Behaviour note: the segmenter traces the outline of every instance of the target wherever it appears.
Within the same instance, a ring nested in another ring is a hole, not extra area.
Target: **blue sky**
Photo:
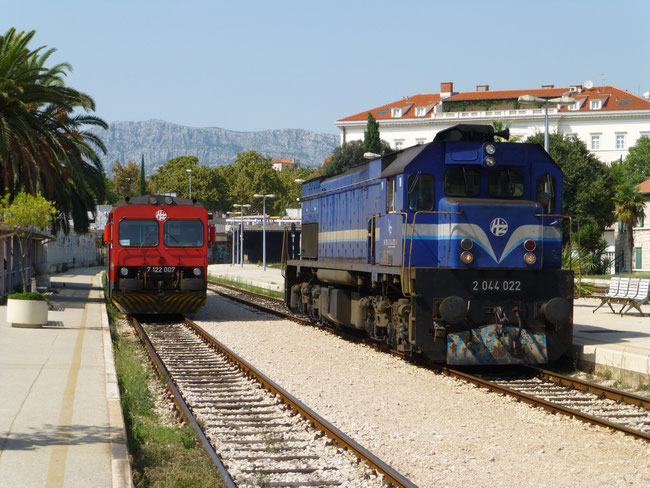
[[[54,61],[68,61],[74,68],[68,84],[94,97],[98,115],[107,121],[160,119],[194,127],[218,127],[241,131],[300,128],[336,133],[335,120],[413,94],[438,92],[441,81],[452,81],[457,91],[474,90],[477,84],[489,84],[492,90],[532,88],[547,84],[566,86],[590,79],[596,84],[611,84],[636,94],[650,90],[650,65],[647,61],[650,2],[560,1],[529,2],[481,1],[308,1],[252,1],[84,0],[1,0],[0,29],[36,30],[33,47],[44,45],[58,49]]]

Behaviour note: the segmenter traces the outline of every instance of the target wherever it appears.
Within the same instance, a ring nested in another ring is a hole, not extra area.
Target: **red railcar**
[[[199,310],[206,301],[208,243],[213,240],[208,221],[209,217],[205,208],[194,200],[160,195],[148,195],[128,198],[115,204],[110,212],[103,236],[108,248],[108,276],[109,294],[113,302],[126,312],[163,314],[190,313]]]

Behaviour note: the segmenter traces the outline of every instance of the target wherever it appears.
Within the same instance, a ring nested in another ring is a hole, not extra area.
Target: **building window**
[[[404,140],[402,139],[398,139],[400,140],[394,140],[394,145],[396,150],[400,150],[403,149],[404,145]]]
[[[650,133],[648,132],[644,132],[640,133],[640,138],[650,138]]]
[[[590,109],[593,110],[598,110],[602,108],[602,100],[598,99],[599,100],[590,100]]]
[[[635,225],[636,228],[640,228],[644,227],[644,217],[639,217]]]
[[[600,135],[592,135],[591,138],[591,148],[592,150],[596,150],[600,149]]]
[[[401,117],[402,115],[402,108],[392,108],[392,117]]]
[[[572,111],[576,111],[579,110],[580,106],[580,102],[576,102],[568,106],[568,110]]]
[[[635,247],[635,264],[634,268],[637,269],[641,269],[642,267],[642,248],[640,247]]]
[[[617,134],[616,137],[616,149],[625,149],[625,134]]]
[[[417,116],[425,116],[426,112],[426,107],[416,107],[415,114]]]

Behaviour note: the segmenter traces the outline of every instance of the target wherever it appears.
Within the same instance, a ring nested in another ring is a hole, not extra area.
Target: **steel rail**
[[[136,319],[130,316],[129,321],[137,332],[141,342],[145,347],[154,366],[167,385],[168,389],[171,393],[178,410],[186,421],[191,424],[195,431],[205,450],[219,471],[227,487],[228,488],[236,488],[236,485],[224,465],[195,418],[173,381],[167,369],[158,356],[145,331]]]
[[[527,368],[535,372],[539,378],[547,380],[560,385],[569,387],[596,395],[600,397],[650,410],[650,398],[645,397],[600,385],[539,368],[528,366]]]
[[[225,288],[230,290],[236,292],[279,304],[285,304],[283,299],[261,294],[240,288],[230,285],[223,284],[212,280],[208,280],[208,284]]]
[[[398,487],[418,488],[414,484],[381,460],[317,414],[250,364],[238,356],[232,351],[209,334],[197,324],[186,318],[185,323],[206,341],[233,362],[245,373],[259,382],[269,391],[279,396],[283,402],[312,423],[315,428],[322,431],[340,447],[346,448],[374,469],[383,475],[388,482]]]
[[[635,430],[625,426],[618,424],[569,408],[541,399],[513,389],[496,384],[492,382],[473,375],[449,368],[444,367],[440,370],[450,376],[462,379],[477,386],[485,388],[489,390],[515,397],[517,399],[533,406],[540,407],[552,413],[561,413],[565,415],[570,416],[582,421],[598,425],[623,432],[630,435],[650,442],[650,434]],[[556,374],[545,371],[545,375],[552,376]],[[620,396],[624,396],[623,392],[617,392]]]
[[[639,431],[569,408],[496,384],[476,376],[438,364],[434,364],[426,360],[422,361],[415,357],[408,357],[396,351],[390,350],[392,354],[428,367],[487,389],[512,396],[533,406],[540,407],[554,413],[560,413],[577,418],[582,421],[620,431],[638,438],[650,441],[650,434]],[[650,398],[647,398],[566,376],[543,369],[527,366],[539,378],[605,398],[650,410]],[[230,298],[273,314],[278,315],[303,324],[311,324],[310,320],[302,319],[267,308],[260,304],[253,304],[241,298],[228,296]],[[267,300],[271,298],[265,296],[244,291],[242,292]],[[364,341],[365,344],[373,346],[380,350],[386,350],[375,343]],[[336,335],[349,337],[340,331],[336,331]],[[239,291],[243,291],[233,287],[227,287]]]

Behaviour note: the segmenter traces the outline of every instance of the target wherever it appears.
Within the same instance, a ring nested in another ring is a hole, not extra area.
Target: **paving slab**
[[[54,307],[49,312],[47,325],[39,328],[17,328],[6,322],[6,306],[0,306],[0,382],[3,388],[3,399],[0,403],[0,478],[2,486],[41,487],[131,487],[131,476],[107,319],[99,273],[101,268],[77,268],[51,277],[52,294],[48,296]]]

